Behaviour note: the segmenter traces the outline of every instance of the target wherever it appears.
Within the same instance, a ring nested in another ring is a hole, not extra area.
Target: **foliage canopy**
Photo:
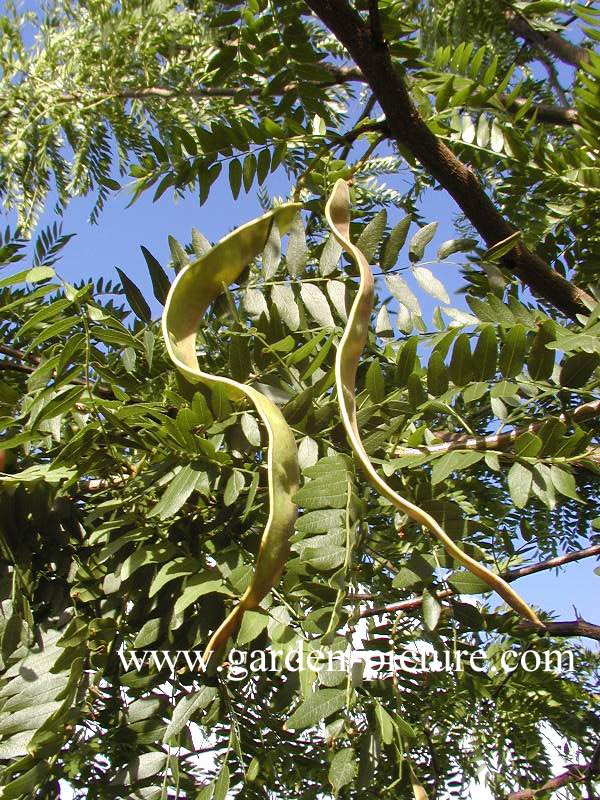
[[[0,346],[1,486],[0,753],[2,798],[58,798],[62,778],[84,798],[224,798],[230,790],[240,797],[467,797],[482,767],[494,798],[531,786],[591,796],[600,758],[595,684],[599,657],[583,637],[600,638],[597,625],[557,620],[551,608],[537,609],[548,627],[543,637],[495,600],[426,533],[370,487],[351,456],[335,396],[334,359],[356,289],[356,271],[324,224],[325,199],[338,177],[352,180],[352,236],[376,274],[376,309],[358,375],[358,422],[367,452],[393,489],[433,516],[466,552],[509,580],[597,553],[598,441],[600,338],[598,201],[598,12],[585,3],[383,0],[350,6],[345,0],[152,3],[54,0],[37,13],[6,6],[2,19],[0,193],[19,220],[0,240]],[[94,194],[93,220],[102,225],[101,209],[122,186],[166,204],[173,194],[195,192],[203,205],[217,181],[229,181],[233,204],[242,192],[257,192],[265,211],[281,202],[265,189],[276,171],[303,208],[283,242],[274,226],[262,254],[212,306],[199,332],[199,360],[213,373],[255,386],[279,407],[297,439],[303,484],[295,498],[300,510],[283,579],[257,609],[247,612],[234,644],[242,651],[340,651],[360,640],[366,653],[399,653],[419,645],[443,659],[465,651],[462,671],[381,670],[374,677],[351,671],[282,668],[253,672],[239,680],[201,676],[181,660],[136,668],[130,652],[199,651],[248,585],[267,516],[263,431],[249,405],[177,376],[163,343],[158,316],[175,275],[213,246],[195,229],[187,243],[169,238],[170,260],[163,264],[143,246],[152,300],[125,273],[69,285],[56,265],[69,239],[58,223],[36,231],[39,214],[50,197],[59,215],[73,196]],[[419,201],[430,188],[447,190],[460,206],[456,237],[432,251],[437,221],[422,218]],[[499,670],[502,654],[565,649],[574,653],[573,671]],[[468,308],[449,298],[439,265],[459,269]],[[554,779],[546,738],[559,740],[573,769]],[[429,321],[422,312],[423,292],[441,303]],[[482,671],[468,656],[485,647],[490,661]],[[387,187],[384,176],[401,174],[404,190]]]

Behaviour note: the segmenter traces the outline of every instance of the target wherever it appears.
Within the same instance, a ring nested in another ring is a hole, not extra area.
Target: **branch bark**
[[[561,637],[576,637],[580,636],[598,641],[600,641],[600,626],[589,622],[583,619],[577,619],[570,621],[557,621],[544,623],[547,631],[550,635]],[[525,631],[539,631],[539,627],[526,622],[518,624],[518,628]]]
[[[565,772],[551,779],[539,787],[526,789],[511,793],[507,796],[506,800],[534,800],[538,797],[557,790],[567,785],[588,780],[592,774],[597,774],[597,770],[590,769],[591,764],[574,764],[568,766]]]
[[[523,577],[562,566],[572,562],[595,556],[600,556],[600,545],[593,546],[557,557],[523,567],[505,571],[500,574],[508,583]],[[381,614],[415,610],[421,606],[423,601],[422,596],[376,608],[368,608],[361,610],[360,617],[366,617],[377,616]],[[460,594],[452,589],[447,589],[436,593],[436,599],[441,600]],[[573,623],[557,623],[543,623],[548,627],[552,625],[556,626],[565,625],[573,625]],[[556,635],[589,635],[584,633],[566,634],[560,634]],[[585,623],[587,625],[591,625],[591,628],[600,630],[597,626]],[[580,623],[585,621],[579,619]]]
[[[359,13],[344,0],[306,0],[307,4],[344,46],[367,80],[385,115],[392,134],[399,143],[410,150],[423,166],[454,199],[489,247],[509,237],[516,230],[499,212],[473,171],[456,157],[452,151],[431,131],[419,113],[398,70],[394,66],[388,49],[374,46],[369,28]],[[535,292],[574,320],[578,314],[588,315],[588,307],[593,302],[590,296],[551,268],[546,262],[519,242],[503,259],[504,265]]]
[[[0,370],[18,372],[22,372],[28,374],[34,373],[35,369],[23,364],[12,362],[4,359],[0,361]]]
[[[586,48],[575,45],[556,32],[544,32],[536,30],[525,17],[512,9],[507,9],[504,14],[509,29],[515,35],[544,50],[565,63],[576,67],[589,58]]]
[[[513,443],[520,435],[526,432],[536,432],[544,426],[547,420],[546,419],[533,422],[526,426],[520,427],[507,432],[482,436],[467,436],[460,434],[441,434],[439,438],[447,438],[446,442],[416,448],[412,447],[397,447],[394,454],[399,457],[411,455],[419,455],[424,453],[441,454],[457,449],[465,449],[479,451],[489,449],[502,449]],[[600,416],[600,400],[596,400],[581,405],[569,412],[559,414],[558,419],[565,423],[580,422]]]
[[[539,104],[533,103],[525,113],[525,117],[529,118],[536,114],[536,118],[538,122],[565,126],[568,127],[578,124],[579,118],[577,109],[564,106],[553,106],[545,104]],[[524,98],[518,96],[508,103],[508,95],[502,94],[500,97],[507,108],[507,110],[516,111],[524,105],[528,101]]]
[[[208,87],[184,90],[158,86],[121,89],[117,92],[108,92],[88,98],[72,93],[61,96],[61,102],[71,103],[83,100],[90,102],[113,99],[128,100],[140,100],[155,98],[168,100],[183,97],[198,100],[216,98],[237,98],[241,90],[237,88]],[[537,103],[533,103],[524,116],[528,118],[537,113],[537,122],[571,127],[578,123],[578,112],[575,108]],[[331,74],[331,80],[314,82],[312,85],[323,88],[338,86],[353,82],[367,83],[366,79],[358,67],[325,64],[323,65]],[[525,98],[517,97],[508,102],[509,95],[502,93],[499,97],[509,111],[516,111],[527,102]],[[290,83],[274,94],[283,95],[297,87],[297,83]],[[252,97],[260,96],[262,88],[254,88],[247,93]]]

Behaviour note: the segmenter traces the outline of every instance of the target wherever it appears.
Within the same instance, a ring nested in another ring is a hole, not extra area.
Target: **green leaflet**
[[[268,461],[269,515],[263,534],[252,581],[237,605],[213,635],[206,648],[205,659],[214,654],[212,661],[213,665],[231,636],[239,627],[245,610],[255,608],[280,578],[289,552],[289,539],[293,531],[298,509],[292,499],[299,485],[299,471],[297,449],[293,434],[278,407],[257,389],[226,377],[217,376],[201,371],[196,352],[196,339],[198,327],[208,307],[231,283],[235,282],[250,261],[264,251],[267,242],[272,241],[274,225],[281,236],[288,231],[300,207],[296,202],[280,206],[230,233],[210,250],[191,264],[183,265],[172,285],[167,298],[162,320],[162,327],[168,353],[179,371],[193,384],[202,383],[219,392],[229,400],[249,399],[255,407],[268,433]],[[229,486],[228,501],[232,490]]]
[[[492,573],[480,563],[463,552],[446,533],[436,520],[422,509],[394,492],[375,470],[364,447],[357,424],[355,390],[357,369],[367,339],[369,325],[374,303],[374,278],[368,263],[363,254],[350,240],[350,197],[347,183],[341,179],[336,182],[325,208],[326,218],[335,238],[359,269],[360,281],[345,330],[337,351],[335,367],[337,393],[343,422],[350,444],[364,471],[373,486],[394,505],[416,522],[428,528],[444,546],[450,555],[493,589],[517,612],[536,624],[541,625],[537,615],[503,579]],[[432,226],[426,226],[412,239],[413,260],[422,255],[422,250],[433,235]]]

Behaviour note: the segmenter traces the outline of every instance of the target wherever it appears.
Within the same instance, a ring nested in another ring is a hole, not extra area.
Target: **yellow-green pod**
[[[350,444],[364,471],[373,486],[397,508],[409,516],[413,520],[429,529],[451,556],[495,590],[515,611],[535,624],[543,625],[533,610],[502,578],[462,551],[447,534],[435,519],[423,510],[398,494],[378,475],[369,459],[362,442],[357,423],[355,393],[357,369],[367,338],[374,301],[374,281],[371,269],[364,255],[350,240],[350,197],[347,183],[341,179],[336,182],[326,205],[326,218],[335,238],[359,269],[360,282],[336,356],[335,370],[337,393],[342,419]]]
[[[208,386],[222,386],[231,400],[249,399],[255,407],[267,431],[268,437],[267,465],[268,479],[269,515],[262,537],[251,583],[233,610],[211,637],[204,654],[205,664],[219,658],[227,641],[237,630],[245,610],[255,608],[279,580],[289,553],[289,542],[297,515],[297,508],[292,499],[299,486],[299,469],[296,443],[292,432],[278,407],[257,389],[229,378],[215,375],[201,370],[196,353],[196,342],[198,327],[208,307],[228,286],[236,281],[246,266],[263,251],[272,225],[277,225],[281,234],[286,233],[301,206],[296,203],[287,203],[248,223],[226,236],[206,254],[180,271],[172,284],[166,302],[162,320],[162,327],[168,353],[179,371],[192,383],[202,383]]]

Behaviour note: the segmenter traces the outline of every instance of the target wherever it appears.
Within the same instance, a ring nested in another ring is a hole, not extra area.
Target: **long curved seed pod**
[[[397,508],[406,514],[413,520],[429,529],[452,557],[485,582],[503,598],[515,611],[535,624],[543,626],[535,613],[525,602],[503,579],[463,552],[447,534],[435,519],[420,508],[396,493],[376,472],[364,448],[357,425],[355,393],[357,369],[367,338],[374,301],[374,281],[372,272],[364,254],[350,241],[350,200],[348,186],[344,179],[338,179],[326,205],[326,218],[335,238],[359,269],[360,282],[336,356],[335,371],[338,401],[344,426],[351,446],[363,469],[373,486]]]
[[[249,399],[255,407],[268,433],[267,469],[268,475],[269,515],[262,537],[251,583],[233,610],[211,637],[204,654],[205,665],[218,659],[228,639],[238,628],[245,610],[255,608],[279,580],[289,553],[289,539],[293,531],[298,508],[291,500],[299,485],[299,469],[296,443],[292,432],[278,407],[267,397],[252,386],[239,383],[230,378],[213,375],[200,369],[196,351],[197,329],[208,307],[227,286],[236,281],[243,270],[264,248],[272,225],[276,224],[283,235],[288,229],[301,204],[287,203],[231,232],[201,258],[181,270],[176,277],[168,294],[162,319],[162,328],[167,350],[176,367],[190,382],[223,387],[231,400]]]

